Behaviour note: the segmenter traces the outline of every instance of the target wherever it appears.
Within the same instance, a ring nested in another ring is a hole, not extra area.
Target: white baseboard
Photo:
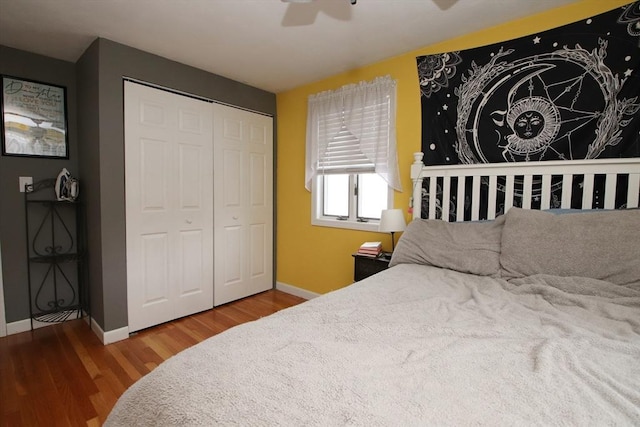
[[[129,332],[128,327],[125,327],[110,331],[104,332],[100,326],[95,320],[94,318],[91,318],[91,328],[92,330],[104,345],[110,344],[119,341],[129,338]],[[15,334],[30,331],[31,329],[31,323],[30,319],[23,319],[23,320],[12,322],[7,324],[7,335]],[[36,329],[57,324],[54,322],[40,322],[34,319],[33,324],[33,328]],[[88,321],[87,317],[84,318]]]
[[[276,282],[276,289],[308,300],[315,298],[321,295],[317,293],[310,291],[297,287],[280,282]]]
[[[7,324],[7,335],[10,335],[30,331],[32,328],[31,320],[28,318],[13,322]],[[33,330],[54,325],[63,322],[43,322],[33,319]],[[74,313],[68,317],[69,320],[78,318]],[[81,318],[86,318],[87,314],[83,312],[83,316]]]
[[[31,329],[31,323],[30,319],[24,319],[19,321],[8,323],[7,326],[7,335],[10,335],[30,331]],[[33,330],[54,325],[61,322],[41,322],[34,319],[33,322]]]
[[[92,331],[96,334],[103,344],[106,345],[129,338],[129,332],[128,327],[123,327],[118,329],[105,332],[96,321],[92,317],[91,322],[91,327]]]
[[[30,331],[31,329],[31,322],[29,318],[9,323],[6,324],[7,335],[10,335]]]

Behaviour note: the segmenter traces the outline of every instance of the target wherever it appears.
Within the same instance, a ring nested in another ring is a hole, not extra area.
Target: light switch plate
[[[25,185],[32,185],[33,183],[33,178],[31,177],[19,177],[19,186],[20,192],[24,192],[25,190]]]

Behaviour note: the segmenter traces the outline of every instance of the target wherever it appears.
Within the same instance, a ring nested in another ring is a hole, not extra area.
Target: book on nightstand
[[[358,254],[367,256],[376,257],[380,256],[382,253],[382,246],[381,242],[364,242],[358,250]]]

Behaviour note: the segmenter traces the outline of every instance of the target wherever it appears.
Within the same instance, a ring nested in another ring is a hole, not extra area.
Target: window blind
[[[307,125],[307,161],[305,177],[307,189],[310,189],[311,181],[317,174],[333,174],[377,172],[394,188],[400,189],[397,162],[395,135],[395,82],[388,77],[380,77],[371,82],[362,82],[357,85],[349,85],[335,91],[329,91],[310,96]]]

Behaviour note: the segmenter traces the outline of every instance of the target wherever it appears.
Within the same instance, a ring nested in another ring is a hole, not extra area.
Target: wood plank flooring
[[[137,380],[176,353],[236,325],[263,317],[287,307],[302,303],[303,299],[275,290],[266,292],[142,331],[125,340],[105,346],[98,339],[84,320],[76,320],[32,331],[0,338],[0,426],[100,426],[121,394]]]

